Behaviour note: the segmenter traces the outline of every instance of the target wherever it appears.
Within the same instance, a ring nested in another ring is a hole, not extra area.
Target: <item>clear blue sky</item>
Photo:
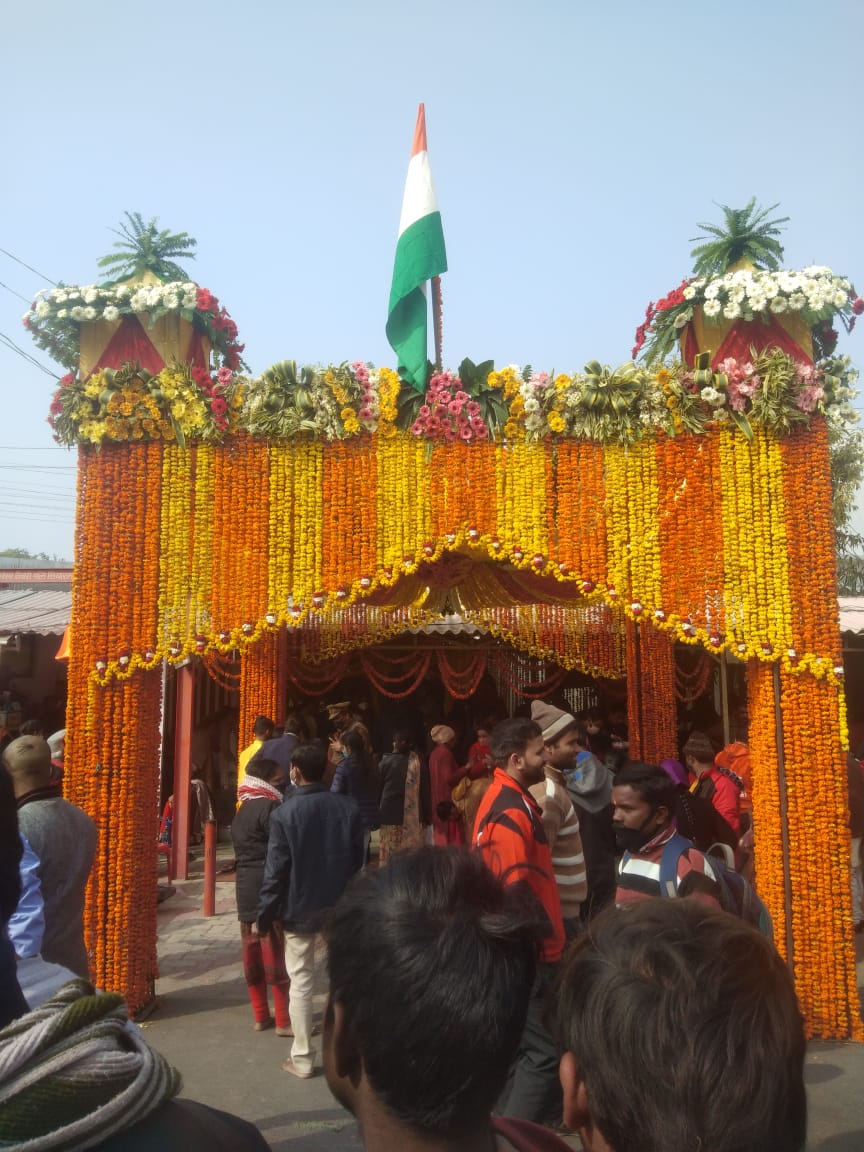
[[[696,222],[719,218],[714,201],[740,207],[753,195],[792,218],[784,237],[787,267],[824,263],[864,285],[864,233],[860,221],[862,162],[859,77],[864,30],[864,5],[856,0],[729,0],[686,4],[645,0],[445,0],[425,6],[401,0],[304,4],[264,0],[122,4],[107,0],[46,0],[38,5],[7,5],[4,10],[0,246],[42,273],[38,276],[0,252],[0,332],[57,372],[20,327],[27,298],[49,279],[91,283],[124,210],[134,210],[199,240],[190,275],[218,295],[237,321],[253,372],[283,358],[323,363],[351,358],[394,364],[383,332],[396,234],[417,103],[426,102],[430,158],[443,216],[450,270],[444,280],[445,361],[454,368],[464,356],[562,371],[580,369],[588,359],[624,362],[645,308],[687,274]],[[3,426],[0,432],[0,545],[72,557],[75,454],[55,448],[46,421],[53,381],[0,343]],[[863,332],[841,338],[841,350],[864,362]]]

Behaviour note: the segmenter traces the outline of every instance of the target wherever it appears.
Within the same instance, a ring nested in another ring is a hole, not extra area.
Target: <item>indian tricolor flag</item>
[[[427,313],[426,282],[447,270],[442,224],[428,159],[424,105],[420,103],[403,201],[386,328],[387,339],[397,354],[400,376],[420,392],[425,390],[427,366]]]

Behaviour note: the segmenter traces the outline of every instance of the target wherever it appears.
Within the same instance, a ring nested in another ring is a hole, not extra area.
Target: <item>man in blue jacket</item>
[[[258,929],[263,935],[278,920],[284,929],[286,967],[291,981],[289,1003],[294,1036],[291,1055],[282,1068],[293,1075],[305,1079],[315,1075],[314,1051],[311,1044],[316,940],[328,911],[334,907],[352,876],[363,866],[364,832],[358,806],[352,798],[332,792],[322,783],[327,764],[327,752],[322,742],[315,742],[299,745],[292,754],[291,779],[296,791],[270,815],[267,856],[259,906]]]

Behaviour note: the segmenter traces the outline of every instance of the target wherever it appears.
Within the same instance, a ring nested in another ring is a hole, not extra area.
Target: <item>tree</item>
[[[719,226],[707,223],[698,223],[704,234],[691,242],[702,241],[690,252],[694,260],[693,270],[694,276],[710,278],[723,275],[739,262],[746,259],[758,269],[776,270],[782,263],[784,249],[777,238],[782,230],[781,226],[788,222],[788,217],[768,219],[769,214],[777,208],[778,204],[763,209],[757,206],[754,196],[742,210],[720,205],[724,215],[724,226]]]
[[[121,238],[113,244],[119,251],[107,254],[98,261],[98,267],[110,269],[112,275],[119,280],[139,277],[147,270],[163,281],[189,280],[185,270],[173,261],[177,257],[195,259],[195,254],[191,251],[198,242],[185,232],[175,233],[158,229],[158,217],[145,222],[140,213],[125,212],[126,223],[121,223],[120,228],[111,230]]]
[[[830,426],[829,439],[833,512],[834,516],[839,595],[864,595],[864,537],[850,530],[851,519],[856,507],[858,495],[864,474],[864,437],[860,431],[848,426],[841,428]]]
[[[0,567],[3,559],[12,559],[31,560],[56,564],[67,565],[71,565],[71,561],[65,559],[55,554],[50,556],[44,552],[33,554],[26,549],[18,548],[8,548],[0,550]]]

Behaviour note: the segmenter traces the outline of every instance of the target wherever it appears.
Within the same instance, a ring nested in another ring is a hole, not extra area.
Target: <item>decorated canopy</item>
[[[161,664],[241,657],[241,728],[284,696],[289,662],[301,653],[286,637],[304,636],[303,659],[311,666],[453,612],[527,652],[599,676],[627,678],[632,753],[648,760],[676,754],[673,641],[733,654],[747,665],[757,885],[774,918],[777,942],[791,964],[811,1032],[832,1038],[861,1035],[852,942],[844,757],[845,731],[829,477],[828,428],[847,414],[852,375],[848,362],[822,357],[814,364],[804,333],[794,347],[776,337],[771,300],[804,317],[811,336],[828,312],[855,317],[860,302],[849,283],[822,269],[754,289],[734,343],[701,348],[693,311],[699,292],[709,320],[710,284],[655,307],[691,341],[686,362],[602,367],[561,375],[463,361],[458,372],[434,371],[424,394],[401,382],[395,372],[360,362],[317,369],[283,361],[254,380],[240,374],[236,329],[212,295],[189,281],[58,290],[39,299],[30,315],[31,331],[71,367],[51,407],[57,437],[79,445],[79,481],[66,753],[68,793],[98,819],[101,845],[88,905],[88,936],[96,982],[123,990],[135,1009],[150,997],[156,970],[154,882]],[[166,320],[176,323],[170,347],[157,339]],[[731,287],[744,299],[752,284],[744,278]],[[219,357],[211,370],[204,337]]]

